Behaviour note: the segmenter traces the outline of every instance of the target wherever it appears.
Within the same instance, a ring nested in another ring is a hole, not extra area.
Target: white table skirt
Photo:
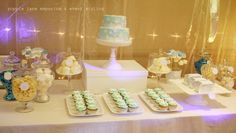
[[[236,108],[235,103],[236,99],[236,95],[232,93],[231,97],[217,96],[216,100],[219,105],[211,105],[208,107],[202,107],[198,108],[193,106],[189,106],[187,103],[183,103],[185,108],[184,112],[172,113],[158,113],[152,112],[139,98],[139,103],[144,109],[144,113],[136,115],[114,115],[109,111],[101,96],[99,100],[104,110],[104,115],[93,117],[73,117],[69,116],[65,104],[65,100],[66,94],[61,93],[65,87],[66,83],[65,81],[55,81],[54,85],[50,90],[50,102],[46,103],[32,103],[34,107],[34,111],[29,113],[19,113],[14,111],[18,103],[19,102],[7,102],[1,99],[0,104],[0,133],[66,133],[130,133],[204,133],[236,133]],[[157,85],[164,87],[166,91],[174,95],[185,96],[182,91],[169,84],[161,83]],[[154,81],[150,81],[149,87],[155,86]],[[0,90],[0,95],[2,98],[4,94],[4,90]],[[82,88],[78,82],[73,86],[78,86],[78,88]]]

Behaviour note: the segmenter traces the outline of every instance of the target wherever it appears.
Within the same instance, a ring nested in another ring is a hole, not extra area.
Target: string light
[[[62,32],[57,32],[59,33],[55,33],[61,36],[62,36],[66,33]]]
[[[39,33],[41,31],[39,30],[36,29],[32,30],[27,30],[30,32]]]
[[[177,33],[173,34],[172,34],[169,36],[175,39],[175,42],[177,42],[179,38],[182,38],[180,37],[182,36]]]
[[[172,34],[169,36],[176,39],[181,38],[181,37],[182,36],[177,33],[173,34]]]
[[[135,39],[132,37],[128,38],[132,41]]]
[[[41,31],[39,30],[33,29],[35,30],[28,30],[29,32],[33,32],[38,33]]]
[[[157,35],[154,31],[152,34],[148,34],[148,36],[151,36],[153,40],[156,40],[154,39],[160,35]]]

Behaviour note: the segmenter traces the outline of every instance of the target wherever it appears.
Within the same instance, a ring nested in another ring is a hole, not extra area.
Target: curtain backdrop
[[[96,38],[98,29],[101,24],[103,15],[108,14],[123,15],[127,16],[128,28],[130,28],[130,33],[133,40],[132,46],[120,48],[118,50],[118,59],[135,59],[145,67],[147,66],[148,56],[151,52],[158,52],[160,48],[164,51],[172,49],[182,50],[186,52],[190,63],[185,69],[185,73],[194,71],[193,63],[198,57],[198,53],[204,49],[212,54],[214,62],[218,64],[223,62],[223,58],[236,68],[236,1],[232,0],[220,0],[220,8],[219,27],[215,41],[210,44],[207,42],[209,31],[209,0],[171,0],[167,1],[159,0],[150,0],[146,1],[140,0],[3,0],[0,5],[0,54],[8,54],[10,50],[15,50],[19,56],[21,51],[25,46],[42,47],[48,50],[53,55],[63,51],[70,47],[74,52],[81,52],[83,59],[108,59],[110,50],[109,48],[96,44]]]

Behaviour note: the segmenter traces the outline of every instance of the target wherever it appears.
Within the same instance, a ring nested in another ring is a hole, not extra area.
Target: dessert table
[[[207,106],[194,106],[187,102],[188,96],[183,91],[168,83],[168,81],[159,81],[158,86],[163,87],[166,92],[167,92],[179,102],[184,108],[183,112],[165,113],[160,113],[152,112],[144,103],[140,98],[137,98],[140,105],[144,110],[143,114],[125,115],[113,115],[106,106],[101,96],[99,97],[99,101],[104,109],[104,115],[93,117],[75,117],[69,116],[65,103],[65,97],[68,95],[62,92],[65,91],[67,81],[61,80],[56,80],[50,91],[50,101],[47,103],[40,103],[32,102],[35,111],[28,113],[19,113],[15,111],[15,109],[19,102],[10,102],[4,101],[2,97],[5,93],[5,90],[0,90],[0,94],[1,98],[0,103],[0,133],[43,133],[95,133],[159,133],[223,133],[236,133],[236,105],[235,107],[236,96],[234,93],[229,96],[217,95],[215,100],[211,100],[206,97],[208,104]],[[82,82],[74,80],[72,82],[75,87],[82,89]],[[149,78],[148,87],[152,87],[156,86],[156,81]]]

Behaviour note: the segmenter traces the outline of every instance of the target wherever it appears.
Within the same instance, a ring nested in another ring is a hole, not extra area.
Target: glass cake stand
[[[157,84],[161,78],[161,76],[167,74],[171,72],[171,70],[168,66],[168,61],[166,57],[164,57],[162,52],[161,51],[160,49],[159,53],[151,53],[149,56],[148,64],[147,69],[150,73],[155,74],[157,79]],[[164,61],[156,62],[154,61],[157,59],[158,59],[161,58],[165,59]],[[162,69],[165,68],[167,69]]]
[[[112,70],[118,70],[122,69],[122,67],[117,61],[116,56],[117,48],[120,47],[129,46],[133,43],[132,42],[130,38],[129,41],[125,42],[115,42],[109,41],[98,39],[96,40],[98,44],[105,46],[107,46],[111,48],[111,52],[109,62],[108,62],[103,66],[107,69]]]
[[[63,76],[66,76],[68,81],[66,88],[67,88],[65,92],[64,93],[66,94],[70,94],[73,90],[74,92],[75,88],[74,89],[71,82],[72,76],[74,76],[82,73],[83,70],[81,60],[81,56],[79,52],[71,52],[71,50],[69,47],[67,50],[67,53],[63,53],[62,56],[63,59],[62,59],[60,64],[58,66],[56,70],[56,73]]]

